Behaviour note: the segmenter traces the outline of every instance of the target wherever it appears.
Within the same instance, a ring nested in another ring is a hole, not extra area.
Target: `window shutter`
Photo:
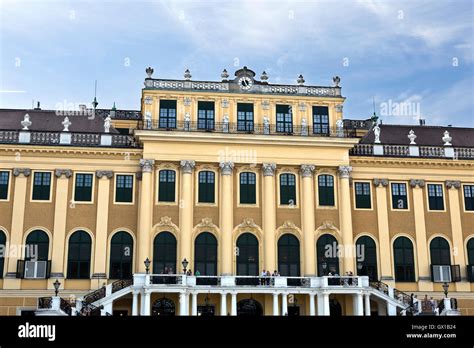
[[[50,278],[51,272],[51,260],[48,260],[47,262],[46,269],[46,273],[45,278],[48,279]]]
[[[460,265],[451,265],[451,272],[452,282],[457,282],[461,281],[461,278]]]
[[[24,276],[25,265],[25,261],[23,260],[19,260],[18,259],[17,264],[16,278],[23,278]]]

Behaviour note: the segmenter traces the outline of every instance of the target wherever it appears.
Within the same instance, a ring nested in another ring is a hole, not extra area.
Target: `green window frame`
[[[296,175],[290,173],[280,174],[280,205],[296,205]]]
[[[51,172],[35,172],[33,179],[33,189],[32,200],[46,201],[50,200],[51,186]]]
[[[177,100],[160,100],[159,126],[159,128],[172,129],[176,128]]]
[[[115,233],[111,240],[110,252],[110,256],[109,279],[132,279],[133,247],[133,238],[129,233],[122,231],[119,232]]]
[[[9,184],[10,174],[8,171],[0,171],[0,200],[4,200],[8,199]]]
[[[90,279],[91,248],[92,244],[92,240],[88,233],[84,231],[76,231],[70,236],[68,246],[68,254],[67,277],[69,279]]]
[[[199,182],[199,186],[198,203],[215,203],[215,173],[211,171],[201,171],[198,178]]]
[[[252,172],[241,172],[240,175],[240,204],[256,204],[256,174]]]
[[[35,230],[27,235],[25,244],[29,251],[28,255],[25,255],[25,260],[28,261],[33,260],[33,254],[35,261],[48,261],[49,249],[49,237],[45,231],[39,230]]]
[[[153,246],[153,273],[158,274],[162,274],[167,273],[171,268],[173,273],[178,273],[176,268],[177,262],[177,243],[176,239],[172,233],[167,231],[159,232],[154,239]]]
[[[355,188],[356,208],[361,209],[371,209],[371,200],[370,183],[361,182],[357,182],[354,184]]]
[[[237,106],[237,130],[239,131],[252,132],[254,129],[254,105],[251,103],[238,103]]]
[[[318,175],[318,197],[320,206],[335,206],[334,191],[334,176],[330,175]]]
[[[77,173],[75,176],[75,180],[74,201],[77,202],[91,202],[92,200],[93,174]]]
[[[427,185],[428,193],[428,199],[429,209],[432,210],[444,210],[443,188],[441,184],[429,184]]]
[[[324,106],[314,106],[312,107],[313,117],[313,134],[329,135],[329,112],[328,107]]]
[[[176,172],[173,170],[160,170],[159,175],[158,202],[175,202],[175,194],[176,176]]]
[[[278,271],[280,272],[281,276],[298,277],[300,276],[300,246],[299,241],[293,234],[286,233],[281,236],[278,241]]]
[[[194,270],[195,272],[199,271],[200,275],[204,275],[211,276],[217,275],[218,255],[218,249],[217,240],[214,235],[208,232],[202,232],[196,237],[194,245],[195,251],[195,255]]]
[[[395,273],[395,282],[415,282],[415,275],[414,258],[413,245],[410,239],[406,237],[398,237],[394,242],[393,246]]]
[[[404,210],[408,209],[407,190],[407,185],[404,183],[391,183],[392,201],[392,209],[400,210]]]
[[[198,101],[198,129],[210,130],[214,130],[215,126],[215,109],[214,102],[202,101]]]
[[[292,134],[293,132],[293,127],[292,106],[290,105],[276,105],[276,132]]]
[[[474,185],[464,185],[463,188],[464,196],[465,210],[468,211],[474,211]]]
[[[116,178],[115,202],[126,203],[133,203],[133,175],[119,174]]]
[[[434,265],[451,265],[450,247],[448,241],[444,238],[440,237],[436,237],[431,240],[430,244],[430,248],[431,264]]]

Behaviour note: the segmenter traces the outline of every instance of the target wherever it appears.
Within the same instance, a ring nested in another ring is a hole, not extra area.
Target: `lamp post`
[[[151,262],[148,257],[147,257],[145,261],[144,262],[146,270],[146,274],[149,274],[149,267],[151,263]]]
[[[447,282],[444,282],[442,286],[444,291],[445,296],[446,298],[448,297],[448,293],[449,285]]]
[[[58,296],[59,288],[61,284],[58,280],[57,278],[53,284],[55,290],[55,294],[56,298]]]
[[[187,267],[189,263],[186,259],[185,257],[182,262],[182,265],[184,274],[186,274]]]

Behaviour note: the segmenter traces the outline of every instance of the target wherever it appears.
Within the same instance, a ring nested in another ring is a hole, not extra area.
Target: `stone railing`
[[[376,156],[399,157],[437,158],[464,159],[474,159],[474,148],[466,148],[447,146],[428,146],[406,145],[393,145],[371,144],[357,144],[349,152],[351,156]]]
[[[139,147],[133,136],[128,135],[101,133],[83,133],[61,132],[35,131],[26,131],[22,130],[18,131],[4,130],[0,130],[0,144],[19,144],[42,145],[49,146],[53,145],[68,146],[95,147]]]

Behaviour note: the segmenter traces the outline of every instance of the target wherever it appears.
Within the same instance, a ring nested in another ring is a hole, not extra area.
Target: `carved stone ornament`
[[[219,166],[221,170],[221,174],[224,175],[231,175],[234,167],[234,163],[232,162],[221,162],[220,161]]]
[[[415,139],[417,138],[417,137],[414,131],[412,130],[410,130],[408,136],[407,136],[410,141],[410,145],[416,145]]]
[[[59,178],[64,175],[67,178],[69,178],[73,176],[72,170],[68,169],[55,169],[55,175],[58,179]]]
[[[151,96],[147,96],[144,98],[144,102],[146,105],[150,105],[152,104],[152,100],[153,100]]]
[[[380,186],[387,187],[389,183],[389,180],[387,179],[382,179],[376,178],[372,180],[374,181],[373,182],[374,186],[378,187]]]
[[[300,170],[301,175],[303,178],[306,177],[312,177],[313,173],[315,169],[315,167],[314,165],[302,164]]]
[[[350,177],[352,170],[352,166],[339,166],[338,171],[340,178],[350,178]]]
[[[276,168],[276,164],[274,163],[263,163],[262,165],[263,175],[266,176],[273,176],[275,173]]]
[[[30,122],[30,117],[28,113],[24,115],[24,119],[20,122],[23,127],[22,130],[29,130],[29,128],[32,124],[31,120]]]
[[[447,188],[450,189],[454,188],[455,189],[459,189],[461,186],[461,182],[456,180],[447,180],[445,183]]]
[[[142,172],[152,172],[154,165],[154,163],[155,161],[151,159],[140,159],[140,166],[142,170]]]
[[[237,226],[239,228],[257,228],[258,226],[254,221],[252,218],[244,218],[242,222],[242,223]]]
[[[21,174],[25,177],[26,177],[30,176],[31,172],[31,169],[27,168],[14,168],[13,170],[13,174],[16,178],[17,177]]]
[[[421,188],[425,186],[425,180],[421,179],[410,179],[409,183],[412,188],[418,187]]]
[[[178,226],[172,222],[172,221],[171,217],[167,216],[163,216],[162,218],[161,216],[159,223],[156,225],[159,227],[165,227],[173,229],[176,232],[180,231],[179,230]]]
[[[62,124],[64,128],[63,127],[63,132],[69,132],[69,127],[70,127],[72,123],[67,116],[66,116],[63,121]]]
[[[190,106],[191,104],[191,98],[189,97],[185,97],[184,100],[183,104],[185,105],[183,106]]]
[[[338,230],[334,225],[332,222],[328,221],[324,221],[316,230],[317,231],[326,231],[330,230],[336,232],[338,232]]]
[[[229,106],[229,100],[227,99],[223,99],[221,102],[222,109],[223,108],[228,108]]]
[[[212,218],[210,218],[206,217],[201,220],[201,222],[196,225],[196,228],[216,228],[217,226],[212,222]]]
[[[270,105],[269,101],[265,100],[263,101],[262,101],[261,105],[263,110],[269,110]]]
[[[451,145],[452,137],[450,135],[448,131],[445,131],[443,136],[442,139],[443,143],[444,141],[444,146],[451,146],[452,144]]]
[[[180,163],[181,169],[183,173],[187,174],[191,174],[195,166],[195,161],[193,160],[181,160]]]
[[[100,178],[104,178],[111,179],[113,176],[113,171],[99,170],[97,170],[96,173],[96,177],[100,179]]]

